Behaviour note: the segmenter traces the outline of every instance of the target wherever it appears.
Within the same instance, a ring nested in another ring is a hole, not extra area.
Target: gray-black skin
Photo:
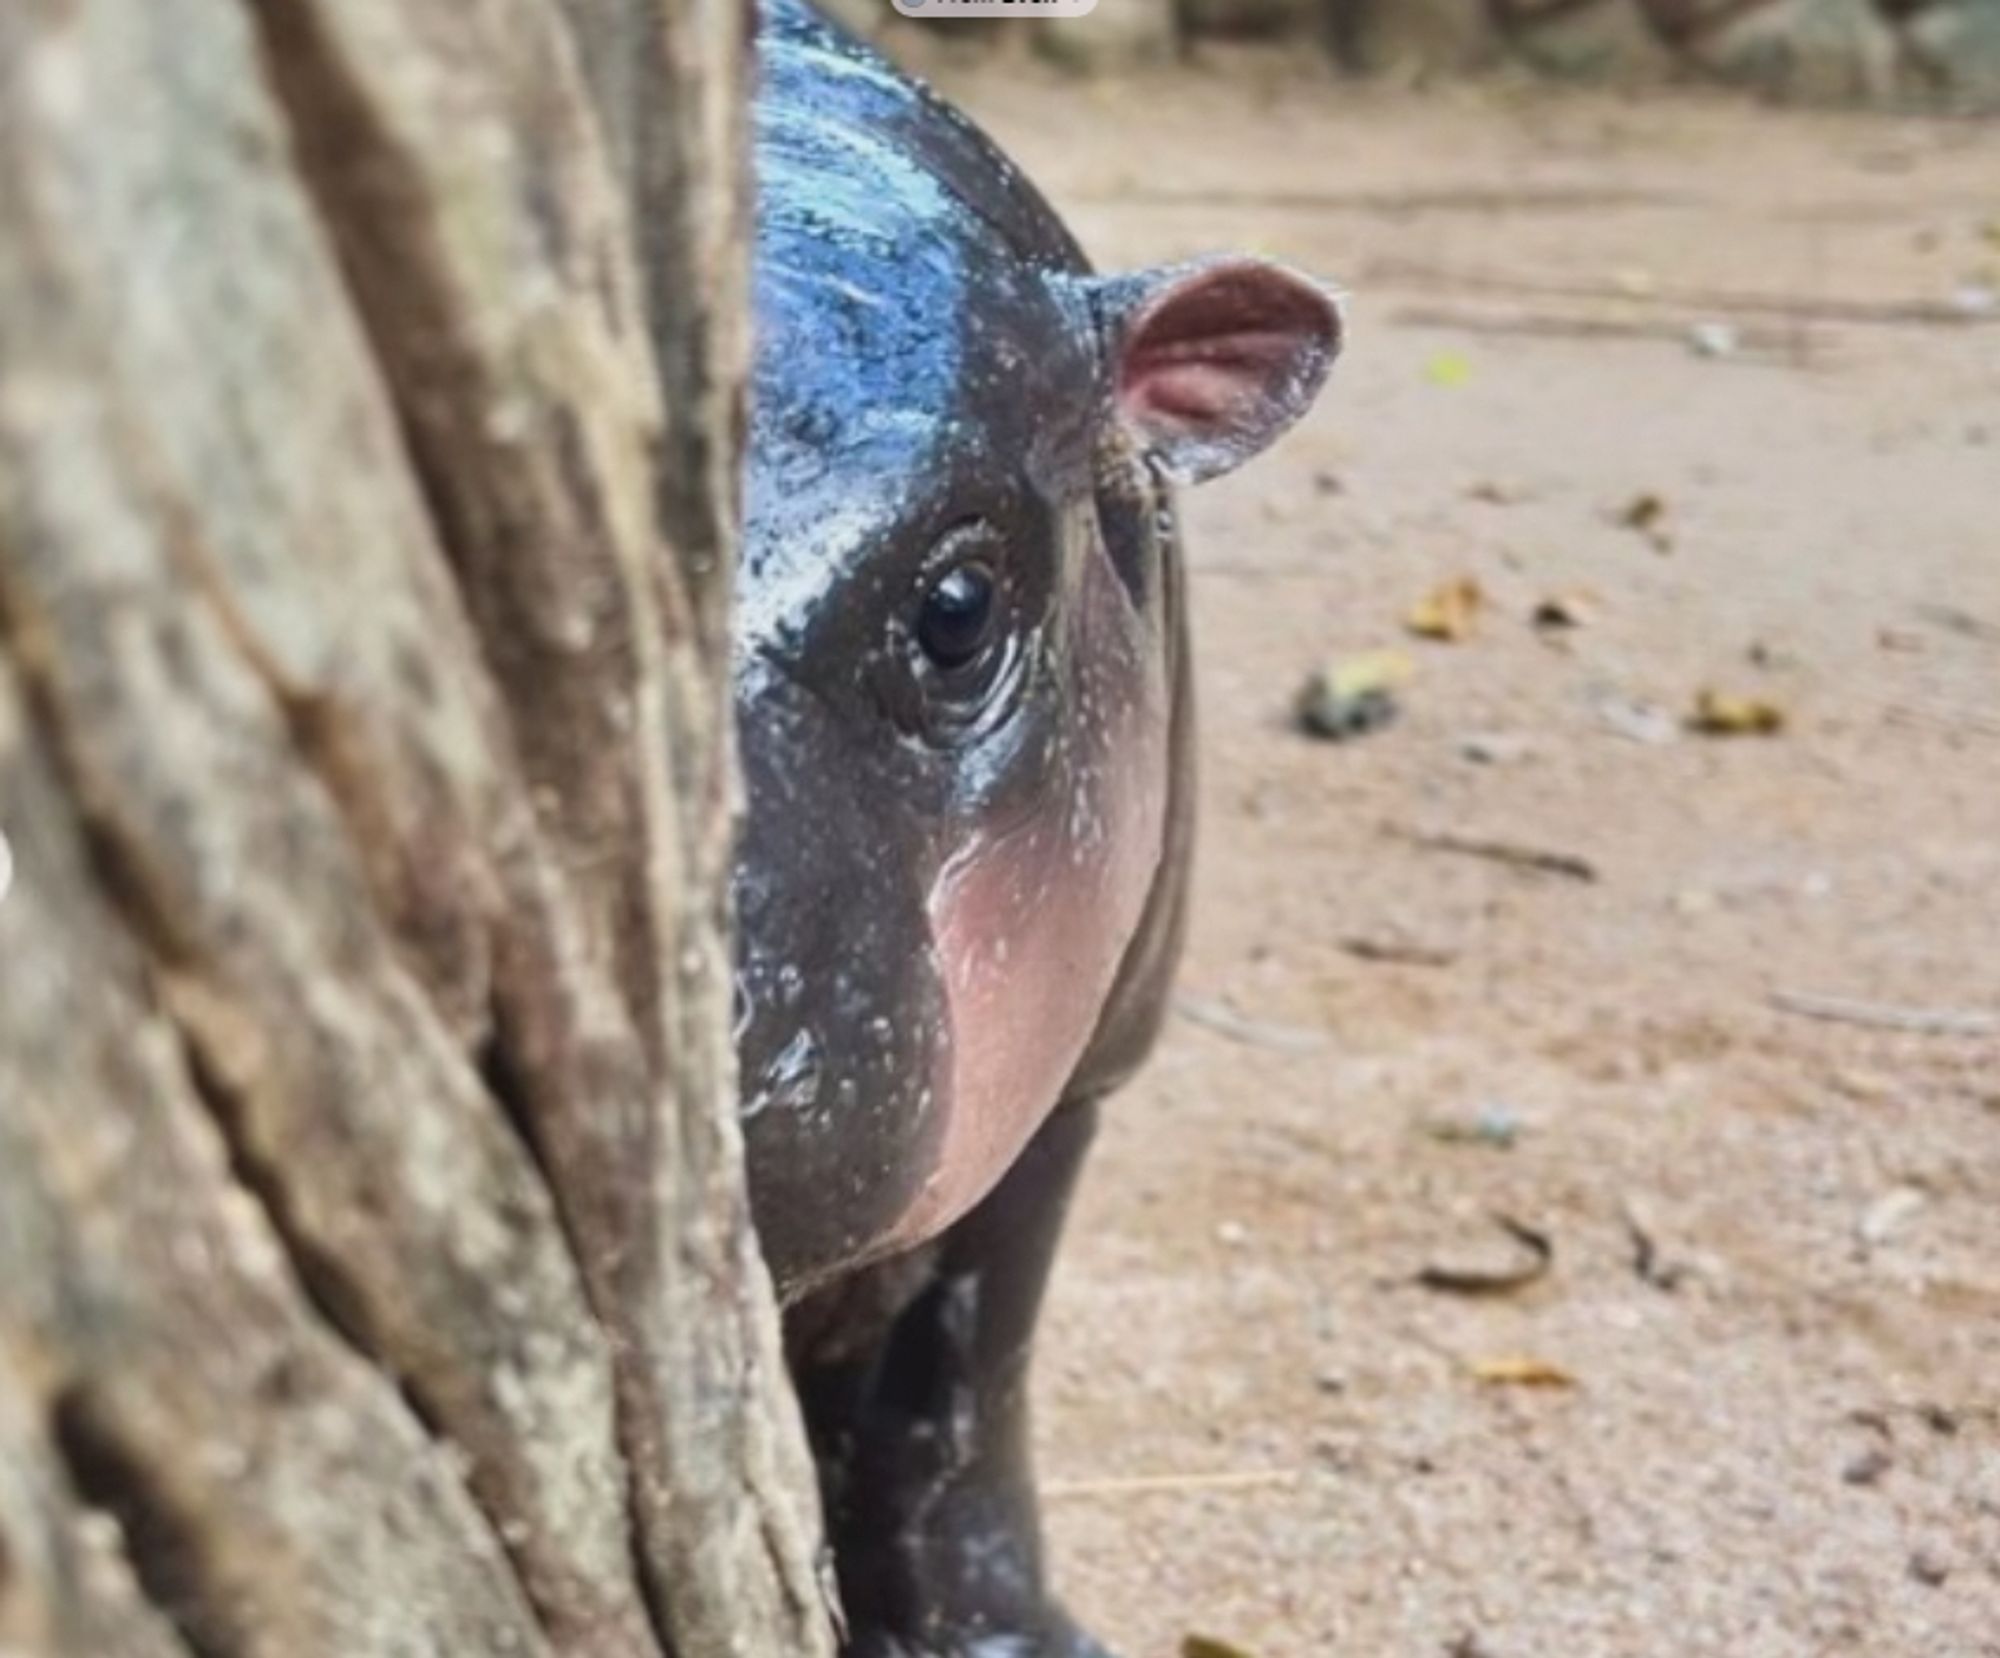
[[[1182,934],[1193,816],[1193,732],[1183,580],[1168,484],[1223,472],[1265,445],[1311,404],[1339,342],[1338,311],[1319,287],[1264,261],[1227,259],[1099,278],[1041,196],[964,117],[796,0],[761,0],[754,359],[744,553],[737,589],[735,697],[748,809],[736,880],[743,1119],[756,1224],[786,1307],[787,1346],[814,1442],[853,1658],[1078,1658],[1103,1652],[1046,1595],[1029,1459],[1025,1393],[1031,1335],[1065,1208],[1102,1099],[1134,1070],[1157,1035]]]

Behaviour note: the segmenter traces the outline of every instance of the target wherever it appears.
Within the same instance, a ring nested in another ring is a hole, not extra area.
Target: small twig
[[[1326,564],[1324,559],[1268,559],[1246,558],[1224,559],[1190,558],[1185,562],[1196,576],[1260,580],[1297,579],[1325,579]]]
[[[1392,936],[1351,935],[1342,939],[1339,945],[1344,951],[1360,960],[1375,963],[1442,967],[1452,965],[1460,954],[1453,948],[1426,944]]]
[[[1429,213],[1507,214],[1542,212],[1589,212],[1628,207],[1681,207],[1700,204],[1686,195],[1656,191],[1560,185],[1515,187],[1446,186],[1395,191],[1244,190],[1227,188],[1167,189],[1131,185],[1082,193],[1072,199],[1094,203],[1171,208],[1274,209],[1311,212],[1377,214],[1392,217]]]
[[[1386,259],[1369,265],[1362,282],[1376,286],[1495,293],[1516,296],[1616,302],[1641,306],[1674,308],[1711,314],[1728,312],[1773,315],[1800,322],[1815,321],[1892,326],[1967,327],[2000,322],[2000,312],[1984,311],[1943,300],[1871,301],[1663,284],[1639,287],[1448,267],[1401,259]]]
[[[1779,989],[1770,992],[1769,1002],[1780,1010],[1819,1020],[1920,1034],[1978,1036],[2000,1034],[2000,1014],[1976,1009],[1932,1008],[1895,1006],[1795,990]]]
[[[1986,619],[1955,605],[1935,603],[1922,603],[1915,608],[1922,619],[1949,632],[1986,643],[2000,644],[2000,624]]]
[[[1686,326],[1673,321],[1614,318],[1540,312],[1486,312],[1432,305],[1399,307],[1388,319],[1397,326],[1443,329],[1481,334],[1512,335],[1592,339],[1607,338],[1686,340]]]
[[[1040,1485],[1043,1496],[1053,1498],[1115,1496],[1212,1490],[1256,1489],[1297,1483],[1302,1473],[1296,1468],[1203,1473],[1199,1472],[1101,1478],[1092,1480],[1051,1480]]]
[[[1554,1264],[1554,1243],[1548,1234],[1506,1215],[1494,1215],[1493,1222],[1527,1252],[1519,1264],[1502,1268],[1429,1265],[1418,1271],[1415,1281],[1422,1287],[1441,1292],[1473,1297],[1495,1297],[1516,1293],[1546,1276]]]
[[[1549,338],[1663,341],[1688,346],[1690,339],[1689,325],[1675,321],[1581,316],[1572,314],[1478,312],[1440,306],[1411,306],[1398,309],[1389,318],[1394,325],[1490,335]],[[1742,327],[1734,330],[1736,350],[1725,360],[1748,361],[1779,359],[1789,366],[1814,366],[1820,338],[1791,328]]]
[[[1326,1045],[1327,1033],[1302,1027],[1264,1022],[1245,1017],[1222,1003],[1206,998],[1183,995],[1176,998],[1175,1005],[1178,1012],[1190,1021],[1236,1041],[1281,1052],[1300,1053],[1316,1051]]]
[[[1589,883],[1600,878],[1595,864],[1580,855],[1495,839],[1444,832],[1422,831],[1390,824],[1384,832],[1426,850],[1445,852],[1497,861],[1518,868]]]
[[[1977,709],[1932,707],[1903,703],[1893,703],[1884,708],[1885,717],[1890,723],[1906,727],[1994,738],[2000,738],[2000,717]]]

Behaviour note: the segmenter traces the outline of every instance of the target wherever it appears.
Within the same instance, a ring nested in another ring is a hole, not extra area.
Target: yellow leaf
[[[1703,734],[1716,736],[1773,735],[1782,732],[1786,724],[1786,713],[1779,705],[1761,698],[1737,695],[1704,688],[1698,694],[1688,723],[1691,729]]]
[[[1331,670],[1331,684],[1336,695],[1350,699],[1372,691],[1391,690],[1408,682],[1415,674],[1415,663],[1403,651],[1379,650],[1361,653],[1340,662]]]
[[[1464,354],[1450,351],[1434,354],[1425,364],[1425,378],[1433,385],[1446,389],[1456,389],[1469,384],[1473,374],[1472,362]]]
[[[1414,664],[1404,653],[1384,650],[1364,653],[1330,665],[1314,674],[1301,689],[1296,704],[1297,719],[1309,734],[1330,740],[1341,741],[1380,729],[1395,718],[1398,704],[1395,691],[1414,674]]]
[[[1576,1378],[1568,1371],[1550,1361],[1527,1355],[1505,1355],[1474,1360],[1469,1367],[1474,1379],[1486,1385],[1564,1389],[1576,1387]]]
[[[1406,628],[1416,636],[1446,642],[1459,642],[1471,635],[1478,614],[1485,602],[1485,595],[1479,583],[1473,578],[1459,577],[1444,583],[1417,601],[1404,618]]]

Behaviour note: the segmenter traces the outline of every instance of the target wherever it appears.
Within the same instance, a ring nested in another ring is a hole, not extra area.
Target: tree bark
[[[363,1658],[376,1654],[828,1655],[832,1649],[813,1484],[744,1198],[728,1026],[727,880],[731,824],[727,623],[745,349],[743,85],[749,19],[734,0],[9,0],[0,7],[0,1655]]]

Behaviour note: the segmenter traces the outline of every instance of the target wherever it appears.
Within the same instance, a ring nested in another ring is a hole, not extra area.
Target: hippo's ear
[[[1324,383],[1342,341],[1342,319],[1336,299],[1317,283],[1278,264],[1247,257],[1221,257],[1102,279],[1094,285],[1094,301],[1105,342],[1116,414],[1172,478],[1195,483],[1233,469],[1272,443],[1310,407]]]

